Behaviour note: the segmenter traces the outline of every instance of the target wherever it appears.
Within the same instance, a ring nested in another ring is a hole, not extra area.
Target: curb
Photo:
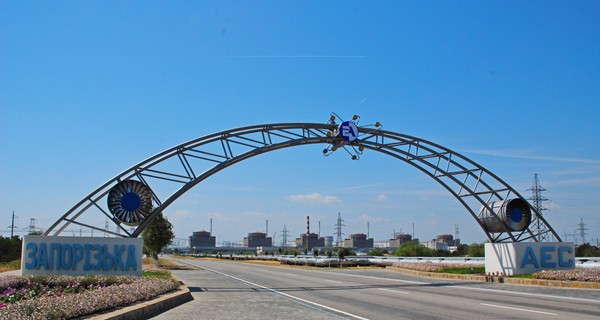
[[[493,276],[491,278],[483,275],[469,275],[453,274],[429,272],[419,271],[389,266],[385,268],[387,269],[403,273],[426,277],[447,279],[464,280],[487,282],[492,282],[509,284],[542,286],[567,288],[586,289],[600,289],[600,282],[568,281],[555,280],[535,279]]]
[[[120,308],[116,310],[102,313],[97,313],[88,317],[82,317],[82,319],[97,320],[127,320],[148,319],[190,301],[194,300],[188,288],[180,281],[180,287],[175,291],[161,295],[151,300],[145,301],[129,306]]]

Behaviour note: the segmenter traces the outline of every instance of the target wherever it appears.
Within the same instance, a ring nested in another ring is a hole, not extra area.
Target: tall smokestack
[[[209,231],[212,236],[212,218],[210,218],[210,231]]]
[[[266,221],[266,234],[268,237],[268,218]]]

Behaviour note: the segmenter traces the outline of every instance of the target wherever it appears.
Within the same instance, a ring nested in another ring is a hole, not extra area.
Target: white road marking
[[[344,282],[333,280],[326,279],[323,281],[334,283],[340,283],[340,284]]]
[[[378,288],[378,290],[389,292],[396,293],[406,294],[410,294],[410,293],[405,291],[393,290],[381,288]]]
[[[213,272],[232,279],[257,287],[264,289],[268,291],[300,302],[318,307],[335,313],[340,314],[361,320],[369,320],[369,319],[347,312],[327,306],[308,300],[304,299],[267,287],[230,275],[214,270],[203,267],[205,270]]]
[[[451,285],[446,288],[459,288],[467,290],[490,292],[505,294],[511,294],[513,295],[528,296],[546,298],[551,298],[561,300],[568,300],[586,302],[600,303],[600,300],[589,299],[583,298],[579,298],[563,296],[558,296],[546,294],[530,293],[526,292],[522,292],[503,290],[485,288],[469,287],[458,285]]]
[[[469,287],[457,284],[448,286],[445,288],[458,288],[468,290],[487,292],[492,292],[502,294],[537,297],[561,300],[579,301],[583,302],[600,303],[600,300],[562,296],[548,294],[532,293],[485,288]],[[334,273],[327,271],[308,270],[302,269],[298,269],[299,272],[320,273],[326,273],[331,276],[331,275],[351,277],[372,279],[414,284],[421,285],[430,285],[433,283],[427,282],[413,281],[389,278],[350,274]],[[274,269],[281,267],[271,266],[262,266]],[[298,275],[289,273],[284,273],[287,275],[292,275],[298,277]]]
[[[557,316],[559,314],[553,313],[540,311],[528,309],[518,308],[505,306],[490,304],[484,303],[480,303],[480,305],[498,308],[513,310],[520,311],[536,313],[542,314],[549,315]]]

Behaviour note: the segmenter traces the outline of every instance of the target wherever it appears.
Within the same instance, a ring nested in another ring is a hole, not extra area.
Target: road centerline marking
[[[499,308],[504,309],[519,311],[535,313],[543,314],[548,315],[556,316],[559,314],[547,312],[529,309],[519,308],[506,306],[490,304],[486,303],[480,303],[480,305],[491,307]]]
[[[395,293],[406,294],[410,294],[409,292],[397,290],[386,289],[382,288],[378,288],[378,290],[389,292]]]
[[[337,283],[340,284],[344,282],[333,280],[325,279],[324,281],[333,283]]]

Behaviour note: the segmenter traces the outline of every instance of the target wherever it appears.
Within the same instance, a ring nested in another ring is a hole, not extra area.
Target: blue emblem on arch
[[[357,139],[358,135],[358,128],[354,122],[350,121],[345,121],[340,124],[339,129],[339,133],[343,140],[350,142],[352,142]]]

